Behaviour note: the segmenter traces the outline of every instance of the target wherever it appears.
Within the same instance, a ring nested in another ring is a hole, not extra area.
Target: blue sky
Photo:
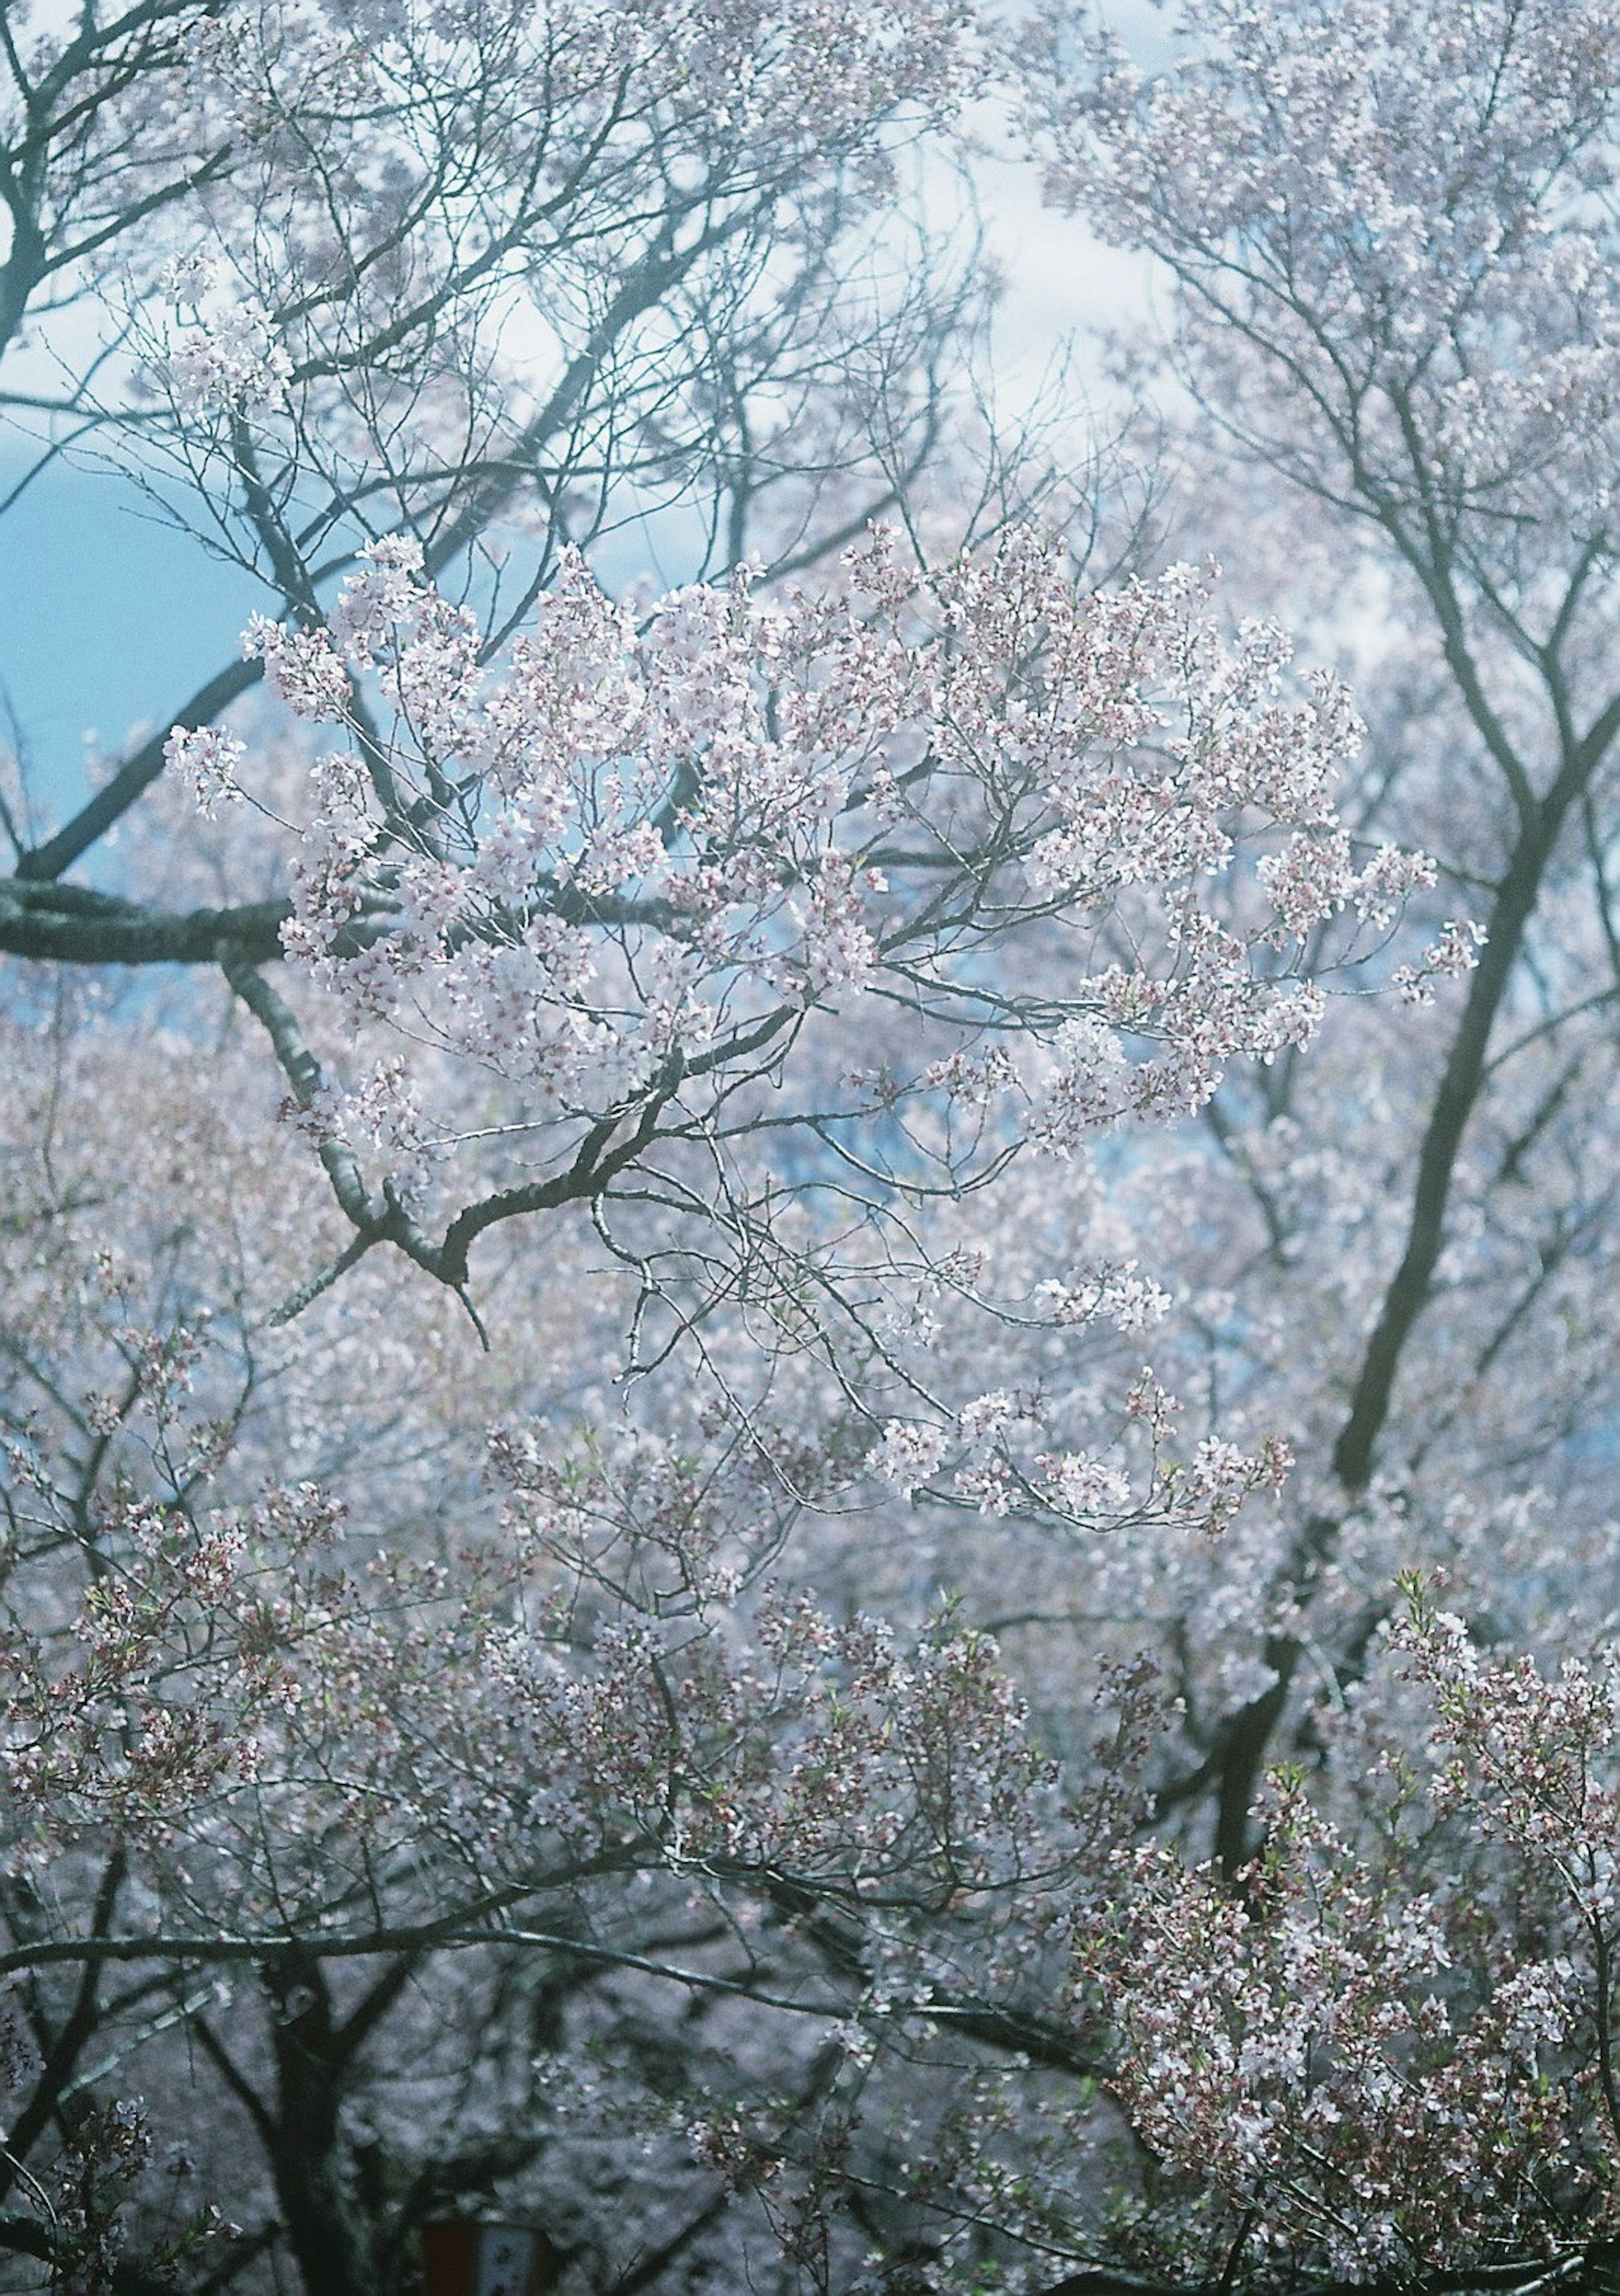
[[[245,575],[210,558],[195,540],[155,523],[135,491],[112,477],[58,465],[36,482],[0,522],[0,673],[31,756],[37,790],[45,802],[67,806],[85,786],[86,736],[92,734],[108,749],[120,748],[133,727],[174,708],[236,651],[241,626],[264,595]],[[13,485],[29,463],[14,451],[0,455],[0,488]]]

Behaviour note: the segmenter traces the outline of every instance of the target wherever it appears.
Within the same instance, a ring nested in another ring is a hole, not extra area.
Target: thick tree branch
[[[281,928],[292,912],[284,898],[233,907],[166,913],[82,887],[29,880],[20,873],[18,878],[0,881],[0,951],[37,961],[92,965],[142,966],[160,964],[197,964],[215,962],[220,942],[226,941],[246,964],[274,962],[281,956]]]

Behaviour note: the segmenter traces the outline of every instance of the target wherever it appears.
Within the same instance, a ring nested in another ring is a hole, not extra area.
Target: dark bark
[[[250,964],[271,962],[281,956],[281,928],[292,912],[286,899],[271,900],[230,907],[165,912],[79,886],[19,877],[0,882],[0,951],[37,961],[127,966],[211,964],[225,942]]]
[[[366,2230],[347,2188],[346,2159],[339,2117],[355,2052],[355,2040],[335,2019],[326,1974],[316,1956],[295,1947],[266,1965],[262,1977],[271,2008],[277,2107],[266,2132],[272,2168],[288,2241],[309,2296],[383,2296]]]

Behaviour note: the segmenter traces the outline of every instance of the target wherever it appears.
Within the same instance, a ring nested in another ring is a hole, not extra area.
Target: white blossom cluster
[[[868,996],[911,1006],[954,1048],[876,1086],[997,1109],[1044,1152],[1066,1159],[1099,1127],[1199,1107],[1229,1062],[1304,1043],[1321,1013],[1321,990],[1259,953],[1290,950],[1334,914],[1384,914],[1425,868],[1382,849],[1358,872],[1332,816],[1331,783],[1358,735],[1345,694],[1328,683],[1285,698],[1283,641],[1258,625],[1223,645],[1191,574],[1087,595],[1038,537],[1013,532],[993,551],[917,578],[897,570],[884,536],[852,555],[845,602],[757,599],[749,574],[667,596],[640,632],[576,558],[497,669],[469,612],[439,596],[408,537],[371,544],[324,627],[255,622],[244,644],[296,714],[350,735],[314,767],[286,948],[359,1025],[380,1021],[513,1083],[565,1122],[684,1094],[689,1107],[823,1007],[854,1017]],[[982,969],[1013,932],[1051,925],[1073,951],[1053,993],[1012,997],[1019,1029],[1001,1029]],[[223,736],[179,734],[171,754],[210,799],[232,787],[241,759]],[[1135,955],[1087,964],[1118,917]],[[358,735],[357,696],[374,681],[384,726]],[[1249,888],[1217,914],[1204,889]]]

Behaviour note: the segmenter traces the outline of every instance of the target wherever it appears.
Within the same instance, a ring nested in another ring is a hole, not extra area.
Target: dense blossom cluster
[[[1364,2279],[1462,2248],[1514,2250],[1549,2214],[1550,2195],[1583,2184],[1583,2114],[1567,2068],[1577,2009],[1574,1969],[1561,1956],[1458,1981],[1466,1927],[1443,1902],[1360,1863],[1293,1786],[1267,1808],[1267,1846],[1239,1903],[1214,1880],[1157,1852],[1134,1852],[1118,1878],[1127,1935],[1090,1956],[1107,1974],[1125,2052],[1118,2087],[1133,2127],[1167,2163],[1220,2187],[1258,2253],[1321,2253],[1346,2279]]]
[[[1297,959],[1308,934],[1346,909],[1381,925],[1431,865],[1382,847],[1357,868],[1332,813],[1332,784],[1359,735],[1344,692],[1323,681],[1296,701],[1280,693],[1289,651],[1276,630],[1255,625],[1225,647],[1189,573],[1090,597],[1073,585],[1060,551],[1026,532],[929,578],[904,577],[882,535],[849,559],[845,599],[757,602],[747,575],[663,599],[642,632],[575,559],[499,674],[487,669],[476,623],[424,579],[420,548],[400,537],[369,545],[324,628],[256,623],[245,644],[297,715],[360,735],[313,767],[314,814],[300,835],[287,949],[360,1025],[379,1020],[524,1086],[560,1116],[611,1122],[622,1111],[730,1092],[740,1065],[774,1065],[806,1012],[823,1005],[852,1017],[866,995],[902,1004],[952,1051],[878,1082],[885,1108],[918,1091],[998,1106],[1030,1142],[1060,1157],[1118,1119],[1196,1110],[1235,1057],[1270,1057],[1310,1037],[1321,994],[1257,952]],[[986,952],[1047,923],[1060,932],[1068,978],[1015,1003],[978,983]],[[208,800],[244,788],[241,749],[213,727],[171,735],[168,755]],[[1204,889],[1234,874],[1246,848],[1260,854],[1250,905],[1217,914]],[[388,715],[376,732],[356,716],[370,678]]]
[[[1240,423],[1293,473],[1320,480],[1317,449],[1288,410],[1296,384],[1334,409],[1354,406],[1354,448],[1368,491],[1406,514],[1416,507],[1409,468],[1413,444],[1444,498],[1510,519],[1568,518],[1582,540],[1607,528],[1614,451],[1615,277],[1607,209],[1620,15],[1608,4],[1504,6],[1501,0],[1442,0],[1414,13],[1378,0],[1284,9],[1198,0],[1182,11],[1186,67],[1158,77],[1143,73],[1107,33],[1087,34],[1084,68],[1052,70],[1076,37],[1064,10],[1047,10],[1027,51],[1029,117],[1047,146],[1051,187],[1116,239],[1152,248],[1199,285],[1184,345],[1213,400],[1244,406]],[[1290,381],[1262,348],[1286,345]],[[1223,321],[1264,314],[1260,336]]]

